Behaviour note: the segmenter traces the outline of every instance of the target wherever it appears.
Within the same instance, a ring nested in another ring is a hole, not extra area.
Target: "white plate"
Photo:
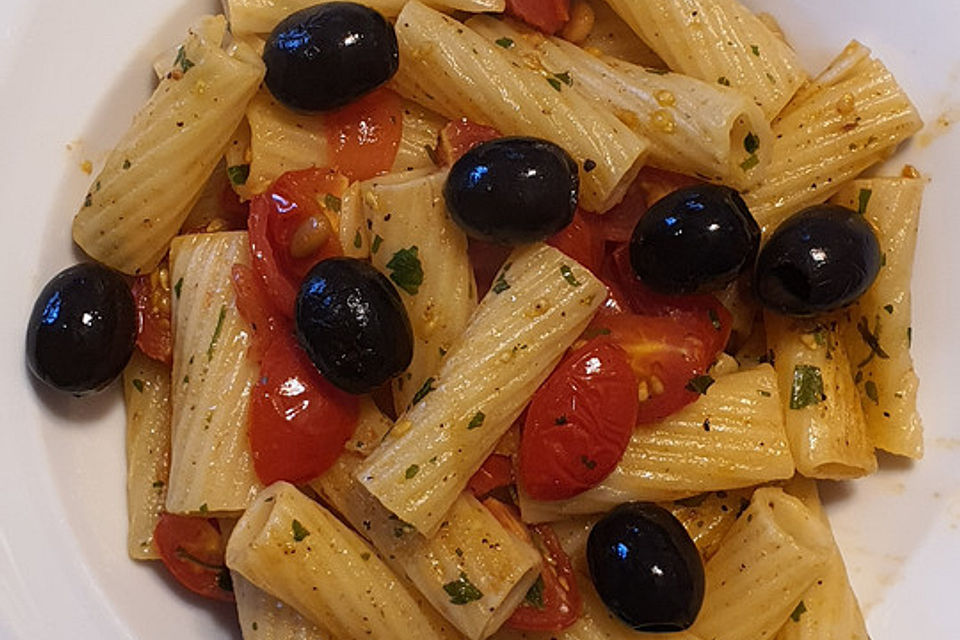
[[[3,223],[0,280],[7,312],[2,316],[0,434],[0,637],[5,640],[221,638],[240,637],[228,607],[207,606],[178,588],[156,567],[131,562],[126,558],[121,408],[116,387],[97,398],[80,401],[51,394],[31,383],[23,363],[24,330],[35,295],[49,277],[78,258],[70,242],[69,223],[91,179],[79,169],[82,161],[92,160],[95,172],[151,88],[151,55],[177,41],[196,14],[216,4],[203,0],[84,0],[0,0],[0,204]],[[874,640],[956,638],[955,576],[960,575],[960,435],[954,425],[960,413],[957,364],[960,348],[956,335],[960,311],[958,291],[960,220],[955,211],[960,161],[960,133],[949,125],[960,116],[960,4],[951,0],[914,0],[907,9],[901,1],[753,0],[747,3],[777,15],[811,71],[819,68],[852,37],[866,43],[891,68],[920,109],[928,127],[889,165],[892,172],[908,160],[933,177],[921,221],[914,289],[914,351],[921,379],[920,404],[927,430],[927,458],[915,465],[884,457],[877,476],[826,490],[830,511]]]

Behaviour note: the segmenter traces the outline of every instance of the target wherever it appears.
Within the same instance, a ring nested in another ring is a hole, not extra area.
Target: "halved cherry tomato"
[[[467,488],[478,498],[482,498],[496,489],[508,486],[514,482],[512,464],[510,457],[498,454],[491,454],[468,482]]]
[[[468,253],[473,270],[477,287],[478,297],[483,297],[490,288],[497,274],[512,251],[511,247],[494,244],[470,238],[468,242]]]
[[[637,222],[647,210],[648,206],[674,190],[701,182],[695,178],[650,167],[644,167],[631,184],[621,202],[596,219],[599,235],[605,240],[617,243],[629,242]]]
[[[552,35],[561,29],[570,18],[570,0],[506,0],[506,13],[521,20],[543,32]]]
[[[494,128],[478,124],[465,118],[448,122],[441,130],[438,137],[438,146],[437,150],[439,159],[443,165],[450,166],[469,150],[481,143],[501,137],[500,132]]]
[[[338,389],[324,379],[294,338],[291,327],[279,326],[261,359],[259,380],[252,390],[249,435],[254,467],[258,477],[266,486],[281,479],[295,484],[310,481],[323,473],[334,463],[355,430],[359,413],[359,399]]]
[[[520,446],[519,478],[521,486],[531,497],[541,500],[554,500],[570,498],[598,484],[616,467],[625,450],[637,421],[638,403],[638,384],[626,352],[619,346],[600,337],[589,342],[569,355],[554,371],[533,397],[530,404]]]
[[[569,225],[546,240],[547,244],[555,247],[575,260],[595,274],[600,273],[604,255],[604,243],[602,238],[596,233],[593,220],[596,216],[589,218],[578,208],[575,213],[573,219]]]
[[[251,267],[236,263],[232,268],[231,273],[238,311],[251,327],[252,333],[252,343],[247,356],[259,364],[274,334],[280,324],[287,325],[279,319],[271,301],[264,292],[259,279]]]
[[[547,524],[531,525],[531,531],[543,558],[542,568],[540,578],[528,592],[525,599],[506,622],[507,626],[518,630],[537,631],[559,631],[570,626],[579,618],[582,608],[582,601],[570,559],[564,551],[557,536]]]
[[[336,234],[340,222],[336,210],[348,182],[344,176],[329,170],[308,169],[282,174],[266,192],[252,199],[248,223],[253,267],[274,305],[285,317],[292,318],[297,290],[301,279],[319,260],[342,254],[342,249]],[[328,227],[329,235],[310,252],[295,257],[290,249],[295,236],[311,218]]]
[[[132,288],[137,311],[138,327],[136,346],[150,358],[170,364],[172,358],[171,289],[169,281],[169,271],[165,263],[151,274],[135,277]]]
[[[352,180],[364,180],[389,171],[393,164],[401,140],[403,128],[403,106],[398,94],[382,87],[339,109],[325,114],[324,125],[331,157],[330,165]]]
[[[706,311],[699,315],[690,312],[667,316],[646,316],[627,314],[596,318],[587,331],[586,335],[600,334],[617,344],[626,352],[629,364],[636,376],[633,398],[640,400],[636,417],[637,423],[643,424],[663,419],[698,398],[699,393],[686,387],[694,377],[705,374],[720,352],[729,336],[731,323],[728,312],[722,319],[720,328],[715,328]]]
[[[225,565],[224,555],[225,551],[223,538],[215,520],[162,513],[154,531],[154,541],[163,563],[171,573],[184,587],[204,597],[222,601],[234,601],[234,595],[229,571]]]

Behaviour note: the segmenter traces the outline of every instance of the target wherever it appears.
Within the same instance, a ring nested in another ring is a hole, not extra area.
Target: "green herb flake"
[[[754,55],[758,57],[760,56],[760,51],[759,46],[754,44],[750,47],[753,54]]]
[[[505,269],[504,272],[501,272],[492,286],[492,290],[495,294],[499,294],[509,289],[510,289],[510,284],[506,281],[505,276]]]
[[[569,71],[565,72],[554,74],[554,77],[563,83],[569,86],[572,86],[573,82],[571,77]]]
[[[552,88],[559,92],[560,92],[562,88],[561,82],[555,78],[550,77],[546,79]]]
[[[744,139],[743,144],[745,151],[749,154],[753,154],[758,150],[760,146],[760,142],[759,137],[750,131]]]
[[[869,324],[866,318],[862,316],[857,324],[857,329],[862,339],[866,345],[870,347],[871,351],[870,355],[862,362],[857,365],[862,367],[875,356],[881,359],[889,359],[889,356],[881,346],[879,340],[878,333],[871,332],[869,328]]]
[[[129,159],[125,159],[122,165],[122,169],[125,170],[129,169],[132,165],[131,161]]]
[[[139,379],[133,379],[131,382],[132,385],[139,393],[143,393],[144,389],[144,384],[143,380]]]
[[[191,68],[196,65],[188,58],[184,46],[179,46],[176,57],[174,61],[174,66],[178,66],[183,73],[185,73]]]
[[[597,463],[595,460],[590,459],[585,455],[581,455],[580,460],[583,465],[589,470],[593,470],[596,467]]]
[[[323,200],[323,206],[329,210],[336,213],[340,213],[342,208],[342,199],[331,194],[325,194]]]
[[[541,574],[529,589],[526,594],[524,600],[524,604],[532,607],[538,610],[544,610],[544,599],[543,594],[545,585]]]
[[[156,489],[160,489],[164,487],[165,485],[164,481],[160,480],[159,480],[152,482],[152,487]]]
[[[364,561],[368,561],[372,555],[368,552],[364,552],[360,554],[360,558]]]
[[[383,241],[383,238],[377,233],[374,238],[373,242],[371,246],[371,254],[375,254],[378,252]]]
[[[871,380],[867,380],[864,384],[864,390],[868,398],[874,402],[875,404],[879,405],[879,398],[878,389],[875,382]]]
[[[412,405],[415,405],[421,401],[427,395],[434,390],[433,384],[436,378],[428,377],[419,390],[415,394],[412,399]]]
[[[185,375],[182,380],[182,383],[185,384],[189,384],[189,375]]]
[[[251,627],[253,631],[257,631],[259,627],[258,628],[258,623],[255,621],[254,621],[251,626]]]
[[[226,305],[221,305],[217,323],[206,353],[208,361],[212,360],[214,350],[222,331],[226,315]]]
[[[228,177],[231,183],[238,186],[246,184],[250,173],[250,164],[243,164],[241,165],[237,165],[231,166],[226,169]]]
[[[461,572],[458,579],[447,583],[443,585],[443,589],[450,597],[450,603],[457,605],[464,605],[482,598],[483,594],[469,579],[465,573]]]
[[[359,230],[357,230],[354,237],[353,244],[354,248],[360,249],[362,245],[362,238],[361,234]]]
[[[92,195],[91,193],[87,193],[85,197],[83,206],[88,207],[92,206]]]
[[[720,331],[722,329],[722,325],[720,320],[717,314],[714,309],[709,309],[708,314],[711,324],[716,331]]]
[[[823,391],[823,382],[820,368],[812,365],[798,364],[794,369],[789,408],[796,410],[820,403],[825,397]]]
[[[568,419],[565,415],[561,415],[554,419],[554,424],[559,426],[564,425],[568,423]]]
[[[691,378],[685,386],[686,389],[703,395],[707,390],[715,381],[710,375],[698,375]]]
[[[582,283],[577,280],[574,275],[571,269],[568,265],[564,264],[560,266],[560,272],[563,278],[572,286],[581,286]]]
[[[766,77],[771,84],[776,84],[776,80],[774,76],[769,72],[766,72]]]
[[[183,279],[182,277],[174,284],[174,292],[178,300],[180,297],[183,284]]]
[[[889,314],[893,314],[894,310],[894,306],[892,304],[888,304],[883,307],[883,309]]]
[[[406,470],[404,474],[406,480],[410,480],[416,476],[420,469],[419,465],[415,464],[411,464]]]
[[[772,395],[769,391],[763,390],[758,390],[758,392],[761,396],[768,398],[773,396]]]
[[[468,425],[467,429],[470,430],[478,428],[483,425],[485,418],[485,414],[481,411],[477,411],[475,415],[471,419]]]
[[[291,529],[294,541],[300,542],[310,535],[310,532],[301,524],[299,520],[293,518],[291,525]]]
[[[752,153],[749,157],[740,164],[740,168],[744,171],[748,171],[753,168],[759,164],[759,159],[756,153]]]
[[[860,189],[858,196],[858,207],[857,212],[862,215],[866,212],[870,199],[872,195],[872,190],[868,189]]]
[[[881,267],[885,267],[887,263],[887,256],[885,252],[884,251],[881,255],[881,259],[880,263]]]
[[[794,622],[799,622],[800,618],[807,610],[804,601],[801,600],[793,611],[790,615],[790,619]]]
[[[204,514],[208,513],[208,507],[207,503],[204,503],[200,505],[198,509],[199,513]]]
[[[721,85],[729,87],[731,84],[729,80],[724,76],[722,76],[718,78],[717,83]]]
[[[514,47],[514,42],[511,38],[503,37],[495,41],[494,43],[503,48],[508,49]]]
[[[399,287],[411,295],[416,295],[423,280],[424,275],[418,255],[418,247],[414,245],[406,249],[401,249],[397,251],[386,265],[387,269],[391,270],[390,279]]]

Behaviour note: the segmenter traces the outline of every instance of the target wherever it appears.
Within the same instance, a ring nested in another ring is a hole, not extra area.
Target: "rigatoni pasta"
[[[238,620],[244,640],[334,640],[332,634],[306,619],[290,606],[256,587],[237,572],[232,572],[232,581],[237,607]]]

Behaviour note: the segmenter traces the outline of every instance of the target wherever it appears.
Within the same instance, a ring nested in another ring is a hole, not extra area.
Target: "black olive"
[[[95,263],[82,263],[63,270],[47,283],[35,302],[27,328],[26,349],[28,366],[36,377],[54,388],[80,395],[101,390],[120,374],[132,355],[137,333],[136,309],[131,290],[121,275]]]
[[[296,302],[295,316],[298,339],[310,358],[327,380],[347,392],[357,394],[370,392],[408,367],[412,358],[412,328],[399,295],[387,278],[368,263],[352,258],[332,258],[317,263],[302,282]]]
[[[775,230],[761,251],[757,261],[754,279],[756,293],[761,303],[772,310],[788,315],[805,316],[832,311],[851,304],[869,288],[879,272],[881,260],[880,246],[872,227],[863,216],[850,209],[835,205],[818,205],[806,209],[790,217]]]
[[[681,188],[665,196],[650,206],[635,226],[630,244],[630,258],[635,274],[650,288],[663,294],[690,294],[719,289],[732,281],[753,263],[760,243],[760,228],[737,191],[728,187],[705,184]]]
[[[522,137],[495,139],[476,146],[461,157],[451,168],[444,189],[446,203],[454,221],[471,236],[481,240],[502,244],[517,244],[542,240],[567,226],[572,220],[578,202],[579,178],[576,162],[559,146],[541,139]]]
[[[371,9],[352,2],[331,2],[306,8],[291,14],[277,25],[268,38],[263,53],[266,68],[265,83],[275,98],[289,108],[305,111],[329,110],[345,105],[380,86],[396,73],[399,65],[398,46],[394,29],[382,15]]]
[[[652,632],[672,632],[687,629],[695,621],[703,601],[705,581],[703,564],[697,549],[681,523],[668,511],[654,504],[634,502],[620,505],[595,524],[589,535],[587,546],[587,556],[590,574],[599,596],[609,610],[637,631]]]

